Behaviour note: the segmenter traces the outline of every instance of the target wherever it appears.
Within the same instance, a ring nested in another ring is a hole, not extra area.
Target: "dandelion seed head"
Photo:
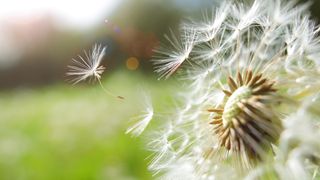
[[[182,178],[186,174],[192,179],[257,179],[272,174],[274,178],[287,179],[298,177],[319,177],[317,171],[320,142],[315,140],[319,138],[319,122],[320,113],[317,109],[320,89],[320,63],[319,59],[320,53],[319,29],[310,18],[307,8],[309,4],[299,4],[295,1],[287,1],[273,0],[269,1],[255,0],[248,3],[229,1],[223,4],[211,13],[205,12],[202,21],[190,20],[181,26],[182,35],[168,38],[169,46],[163,45],[156,50],[157,54],[155,59],[156,71],[163,77],[168,78],[178,70],[182,72],[178,78],[183,83],[183,89],[177,92],[177,105],[173,106],[174,111],[167,116],[162,117],[163,126],[158,130],[154,130],[148,147],[155,153],[148,168],[166,179],[175,179],[180,174]],[[318,124],[313,120],[318,119]]]

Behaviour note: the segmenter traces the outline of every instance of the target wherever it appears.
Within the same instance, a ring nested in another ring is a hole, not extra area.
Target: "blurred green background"
[[[168,86],[155,82],[139,73],[131,73],[120,70],[107,77],[103,82],[107,88],[126,97],[126,101],[120,101],[105,94],[99,86],[91,86],[73,87],[60,83],[37,88],[19,89],[11,91],[5,91],[0,94],[0,107],[1,111],[0,118],[0,179],[77,179],[150,179],[151,175],[147,170],[147,162],[146,158],[149,154],[144,149],[143,138],[133,138],[125,133],[130,117],[134,117],[141,110],[138,105],[141,100],[137,88],[143,79],[144,87],[155,93],[154,101],[158,103],[168,98],[164,93]]]
[[[151,92],[154,106],[160,106],[170,100],[170,92],[174,82],[170,81],[157,81],[157,77],[152,71],[152,64],[150,60],[153,54],[152,49],[158,45],[169,28],[176,29],[183,18],[200,15],[201,10],[218,4],[211,0],[111,0],[71,1],[12,0],[2,3],[0,10],[0,179],[69,179],[152,179],[152,175],[147,169],[149,152],[144,149],[145,138],[133,138],[125,133],[131,117],[137,115],[141,109],[139,105],[141,98],[139,91],[141,86]],[[103,82],[107,89],[125,97],[126,101],[119,101],[105,94],[100,87],[95,84],[82,84],[73,86],[65,82],[65,76],[66,68],[72,58],[83,53],[84,49],[89,50],[94,43],[100,43],[108,47],[103,63],[107,68],[102,78]],[[320,1],[315,1],[311,8],[315,19],[319,16]]]

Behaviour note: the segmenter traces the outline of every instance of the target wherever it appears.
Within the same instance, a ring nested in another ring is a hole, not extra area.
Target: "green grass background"
[[[143,138],[133,138],[125,133],[130,117],[138,115],[141,108],[140,104],[142,100],[139,92],[142,86],[152,93],[154,104],[165,102],[168,95],[169,83],[156,81],[155,78],[147,78],[141,74],[133,72],[131,73],[120,71],[107,77],[103,77],[103,84],[111,91],[126,98],[123,102],[105,94],[97,84],[72,86],[65,83],[34,89],[18,89],[10,91],[4,91],[0,93],[0,179],[10,180],[15,179],[51,180],[78,179],[152,179],[151,173],[147,171],[147,157],[149,153],[144,149],[145,145]]]

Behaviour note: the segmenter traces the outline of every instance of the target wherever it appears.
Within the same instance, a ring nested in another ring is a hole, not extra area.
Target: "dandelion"
[[[101,76],[105,69],[105,67],[101,65],[101,61],[102,61],[105,54],[106,47],[102,47],[101,43],[100,45],[95,44],[92,49],[92,50],[88,52],[84,51],[85,57],[78,55],[78,59],[73,58],[72,61],[72,65],[68,65],[68,72],[65,74],[70,77],[70,82],[74,84],[76,84],[82,81],[89,80],[90,82],[93,81],[97,80],[104,91],[108,94],[112,96],[116,97],[120,99],[125,99],[121,96],[116,96],[104,88],[101,81]]]
[[[319,29],[310,18],[307,10],[308,4],[299,4],[295,1],[269,0],[271,1],[256,0],[249,3],[228,1],[216,9],[211,16],[205,15],[204,20],[199,23],[193,20],[183,24],[181,32],[188,34],[181,37],[189,37],[182,42],[172,36],[171,46],[158,48],[155,60],[156,70],[161,76],[167,78],[179,69],[183,71],[178,78],[185,86],[176,90],[179,94],[176,105],[167,109],[174,108],[173,112],[166,116],[161,116],[163,124],[158,130],[152,130],[148,147],[155,153],[149,167],[156,174],[165,179],[257,179],[261,178],[288,179],[319,179],[319,154],[320,150],[319,131],[320,114],[318,109],[319,105],[320,77],[320,63],[319,58],[320,52]]]

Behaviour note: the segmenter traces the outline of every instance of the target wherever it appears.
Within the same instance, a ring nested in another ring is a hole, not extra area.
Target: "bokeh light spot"
[[[139,66],[139,60],[138,59],[134,57],[131,57],[127,59],[126,64],[127,68],[130,70],[136,70]]]

